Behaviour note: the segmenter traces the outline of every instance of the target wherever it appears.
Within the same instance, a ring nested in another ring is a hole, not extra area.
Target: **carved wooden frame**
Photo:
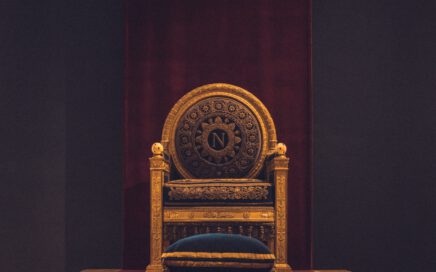
[[[282,143],[277,144],[276,132],[274,123],[267,109],[254,95],[239,87],[228,84],[217,83],[202,86],[193,90],[181,98],[172,109],[165,122],[163,130],[161,143],[155,143],[152,147],[153,155],[150,159],[150,181],[151,190],[150,205],[151,209],[150,220],[150,263],[145,270],[149,272],[159,272],[166,271],[161,258],[164,248],[168,243],[164,237],[164,224],[216,224],[228,223],[233,224],[239,222],[245,224],[250,223],[269,225],[273,224],[273,233],[268,245],[276,257],[273,271],[280,272],[286,272],[291,271],[291,267],[287,264],[287,182],[289,158],[286,157],[286,146]],[[165,182],[170,180],[170,157],[176,168],[186,179],[191,177],[177,161],[173,137],[175,125],[187,108],[200,100],[212,96],[226,96],[234,98],[249,106],[258,119],[263,133],[262,154],[254,169],[249,173],[249,177],[255,177],[265,165],[267,179],[273,184],[275,192],[274,208],[269,206],[243,207],[235,207],[227,206],[223,207],[205,206],[199,207],[165,208],[163,201],[163,186]]]

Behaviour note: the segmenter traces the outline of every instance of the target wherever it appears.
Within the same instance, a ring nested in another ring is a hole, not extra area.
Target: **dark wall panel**
[[[66,47],[66,88],[67,92],[66,115],[66,147],[67,151],[66,162],[67,185],[66,190],[66,261],[67,271],[76,272],[84,268],[97,267],[102,268],[121,267],[122,245],[121,177],[122,167],[122,88],[123,67],[122,60],[123,52],[122,48],[123,38],[122,5],[121,1],[100,0],[102,1],[68,1],[65,9],[66,17],[65,27]]]
[[[17,1],[3,1],[0,5],[0,138],[0,256],[1,270],[13,272],[32,271],[63,271],[65,263],[64,237],[65,217],[65,94],[62,44],[60,27],[56,23],[60,17],[56,10],[58,6],[54,1],[21,3]]]
[[[122,9],[120,1],[49,1],[9,1],[1,4],[0,28],[1,32],[0,47],[0,108],[2,146],[0,203],[1,217],[0,235],[1,241],[0,259],[3,271],[39,271],[43,272],[76,271],[89,267],[120,267],[122,252],[121,174],[122,88]]]
[[[315,267],[347,267],[357,272],[398,271],[436,271],[435,216],[436,202],[432,200],[436,194],[435,178],[436,144],[436,19],[436,1],[386,1],[313,0],[313,40],[315,119],[314,249]]]

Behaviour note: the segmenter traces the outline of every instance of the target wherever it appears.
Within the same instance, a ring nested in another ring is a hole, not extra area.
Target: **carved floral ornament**
[[[231,186],[207,186],[203,187],[171,187],[168,195],[171,200],[264,200],[268,199],[268,195],[269,191],[267,186],[241,186],[237,187]]]

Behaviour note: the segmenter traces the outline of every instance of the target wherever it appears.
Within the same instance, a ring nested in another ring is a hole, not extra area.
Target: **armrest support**
[[[273,271],[280,272],[291,271],[290,267],[287,263],[287,185],[288,173],[289,159],[286,155],[286,146],[280,142],[276,148],[275,152],[271,153],[267,163],[267,176],[269,181],[273,182],[275,190],[275,223],[276,227],[275,244],[275,248],[276,262]]]
[[[147,266],[146,271],[153,272],[160,272],[164,271],[161,259],[161,255],[163,250],[163,236],[162,232],[163,226],[163,203],[162,188],[165,181],[169,178],[170,166],[168,159],[166,160],[163,146],[159,143],[154,143],[152,147],[153,156],[150,159],[150,211],[150,238],[151,242],[150,255],[150,264]]]

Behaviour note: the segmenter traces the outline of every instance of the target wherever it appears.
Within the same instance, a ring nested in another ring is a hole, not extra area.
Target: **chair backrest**
[[[176,169],[185,178],[255,178],[261,170],[265,159],[268,153],[274,151],[277,143],[275,126],[269,112],[259,99],[249,92],[239,87],[230,84],[216,83],[202,86],[195,89],[186,94],[174,105],[165,122],[162,135],[162,143],[169,152]]]

